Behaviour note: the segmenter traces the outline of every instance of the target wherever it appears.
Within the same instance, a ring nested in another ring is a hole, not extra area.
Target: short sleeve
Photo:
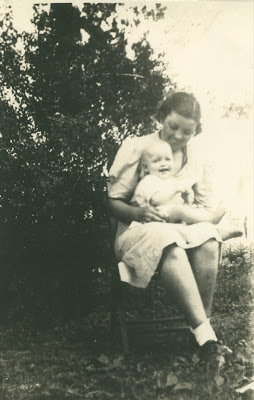
[[[210,161],[206,163],[202,163],[200,167],[200,173],[199,178],[193,188],[195,196],[195,203],[198,205],[209,208],[214,208],[218,205],[219,201],[215,192],[215,181],[214,166]]]
[[[206,139],[198,138],[193,138],[188,145],[187,150],[187,174],[186,178],[190,178],[193,183],[192,187],[194,192],[195,198],[194,203],[198,206],[213,209],[217,207],[219,203],[218,196],[215,189],[215,177],[214,158],[214,154],[211,153],[208,148]]]
[[[108,195],[109,197],[117,199],[128,200],[130,199],[136,186],[138,179],[138,170],[139,162],[141,154],[141,149],[138,138],[128,138],[124,140],[116,155],[115,159],[111,168],[109,172],[108,185],[107,183]]]

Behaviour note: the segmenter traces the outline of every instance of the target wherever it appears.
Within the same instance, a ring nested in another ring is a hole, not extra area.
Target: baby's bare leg
[[[219,228],[217,228],[220,234],[223,241],[228,240],[232,238],[235,238],[243,236],[243,231],[239,230],[228,229],[224,229],[217,227]]]
[[[188,205],[180,205],[168,209],[168,222],[175,222],[177,219],[188,224],[192,224],[200,222],[208,222],[216,224],[218,223],[226,212],[224,208],[218,208],[212,211],[208,210],[204,208],[194,208]]]
[[[240,237],[244,234],[244,229],[243,224],[239,223],[231,226],[220,226],[219,222],[225,213],[225,208],[218,208],[211,212],[203,208],[194,208],[186,205],[170,206],[167,211],[168,217],[167,215],[168,222],[179,222],[179,220],[188,224],[192,224],[200,222],[209,222],[215,224],[217,229],[221,236],[222,240],[228,240],[232,238]]]
[[[244,226],[242,222],[238,222],[228,226],[220,226],[220,224],[216,225],[216,227],[220,234],[222,239],[225,241],[226,240],[228,240],[232,238],[235,238],[243,236],[244,232]]]

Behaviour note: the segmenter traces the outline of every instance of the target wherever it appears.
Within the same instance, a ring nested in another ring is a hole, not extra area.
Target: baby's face
[[[145,156],[145,167],[149,174],[151,174],[157,176],[162,179],[166,179],[168,178],[172,175],[171,172],[174,163],[173,158],[172,152],[169,146],[155,146],[153,149],[149,150]]]

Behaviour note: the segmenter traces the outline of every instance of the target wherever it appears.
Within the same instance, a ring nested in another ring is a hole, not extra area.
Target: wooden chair
[[[127,309],[128,301],[130,298],[130,285],[121,281],[116,259],[114,257],[114,268],[112,276],[111,301],[111,339],[115,340],[120,329],[120,333],[121,339],[124,352],[128,353],[130,350],[130,338],[134,336],[139,337],[143,339],[149,337],[160,343],[167,340],[171,335],[171,340],[176,341],[179,337],[179,335],[183,336],[182,333],[187,339],[189,336],[189,328],[186,323],[183,316],[175,316],[164,318],[156,318],[152,317],[144,318],[144,316],[137,318],[129,315]],[[111,218],[110,222],[112,238],[111,242],[114,243],[117,224],[115,219]],[[151,285],[155,285],[155,292],[158,287],[159,281],[157,272],[152,279]],[[143,293],[149,289],[131,288],[132,292]]]

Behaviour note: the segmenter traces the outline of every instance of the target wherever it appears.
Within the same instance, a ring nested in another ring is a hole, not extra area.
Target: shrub
[[[254,287],[253,286],[253,275],[254,253],[253,244],[249,244],[236,241],[235,243],[227,244],[224,249],[223,256],[218,275],[217,284],[214,302],[214,310],[221,312],[228,312],[235,309],[242,310],[249,310],[253,304]]]

